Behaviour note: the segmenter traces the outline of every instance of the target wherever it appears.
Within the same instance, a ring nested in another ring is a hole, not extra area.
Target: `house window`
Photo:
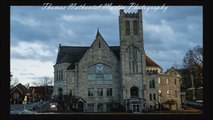
[[[176,81],[177,82],[175,78],[174,80],[174,84],[176,85]]]
[[[14,96],[13,95],[14,99],[19,99],[20,98],[20,94],[16,92],[13,94]]]
[[[112,96],[112,88],[107,88],[107,96]]]
[[[159,90],[159,96],[162,97],[162,92],[163,91]]]
[[[155,80],[154,79],[150,81],[149,82],[149,87],[151,88],[155,88]]]
[[[152,88],[152,85],[150,80],[149,83],[149,88]]]
[[[175,97],[179,96],[177,94],[177,90],[175,90]]]
[[[93,93],[94,93],[94,89],[92,88],[88,88],[88,96],[94,96]]]
[[[153,78],[152,83],[152,87],[155,88],[155,80]]]
[[[153,100],[156,100],[156,94],[153,94]]]
[[[161,83],[161,79],[159,77],[158,79],[158,83],[160,84]]]
[[[169,84],[169,79],[167,77],[166,82],[166,84]]]
[[[166,92],[168,97],[170,96],[170,90],[166,90],[168,91]]]
[[[98,88],[97,91],[97,95],[99,96],[103,96],[103,88]]]
[[[150,94],[150,101],[152,101],[152,94]]]
[[[130,22],[128,21],[127,20],[125,24],[126,26],[126,35],[130,35]]]
[[[133,31],[134,35],[138,35],[138,22],[137,21],[133,21]]]

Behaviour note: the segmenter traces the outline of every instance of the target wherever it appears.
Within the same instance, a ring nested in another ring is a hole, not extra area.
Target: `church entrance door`
[[[81,100],[79,103],[78,101],[78,111],[80,112],[84,112],[84,104]]]
[[[138,104],[133,104],[133,112],[140,112],[140,105]]]

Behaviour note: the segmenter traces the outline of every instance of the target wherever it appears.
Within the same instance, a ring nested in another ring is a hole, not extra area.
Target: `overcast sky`
[[[16,79],[17,77],[22,84],[30,83],[32,86],[32,82],[41,79],[45,76],[53,80],[53,71],[54,73],[53,65],[55,64],[59,43],[68,46],[90,46],[96,37],[97,28],[99,28],[100,32],[105,40],[109,45],[115,46],[119,46],[119,25],[118,23],[119,9],[97,9],[93,10],[83,9],[76,9],[52,10],[42,9],[45,7],[39,6],[11,6],[11,32],[10,36],[11,40],[10,47],[11,55],[11,72]],[[203,40],[203,31],[202,33],[203,25],[203,10],[201,6],[166,6],[169,8],[162,10],[143,10],[143,21],[144,43],[146,54],[149,56],[166,71],[170,67],[175,64],[182,64],[182,60],[187,50],[192,48],[198,45],[202,46]],[[127,9],[127,6],[124,12],[136,12],[136,9]]]

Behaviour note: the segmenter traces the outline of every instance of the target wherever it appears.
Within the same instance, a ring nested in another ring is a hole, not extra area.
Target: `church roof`
[[[78,62],[87,50],[89,47],[72,46],[71,46],[60,46],[59,48],[59,52],[57,57],[56,64],[65,63],[63,62],[72,63]]]
[[[57,57],[56,64],[65,63],[65,62],[68,63],[74,63],[70,65],[67,69],[69,70],[74,68],[75,66],[74,64],[80,60],[83,56],[89,47],[81,46],[60,46],[59,48],[59,52]],[[109,47],[113,52],[118,59],[120,59],[120,46],[109,46]],[[158,67],[162,68],[150,58],[146,55],[146,66]]]

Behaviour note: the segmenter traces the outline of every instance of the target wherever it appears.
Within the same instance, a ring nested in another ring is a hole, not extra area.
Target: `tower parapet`
[[[123,9],[120,9],[120,16],[127,17],[128,18],[132,18],[130,17],[135,18],[133,17],[138,17],[142,14],[142,10],[141,9],[137,9],[139,10],[135,13],[136,12],[127,12],[125,13]]]

